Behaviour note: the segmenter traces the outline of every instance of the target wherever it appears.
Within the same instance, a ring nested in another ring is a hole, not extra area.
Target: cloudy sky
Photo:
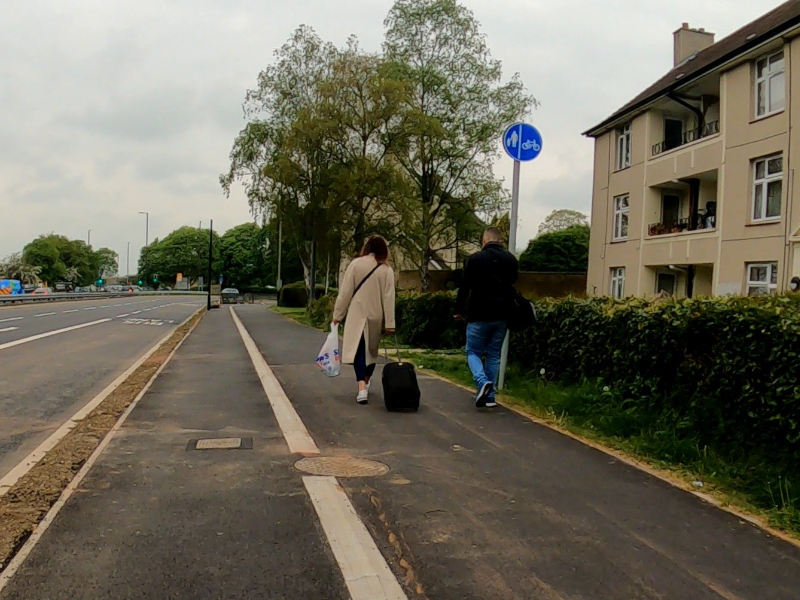
[[[382,40],[384,18],[393,0],[136,0],[0,0],[0,257],[19,250],[40,233],[54,232],[85,240],[90,229],[92,246],[108,246],[119,252],[124,273],[127,245],[130,241],[132,273],[145,238],[145,211],[150,213],[150,239],[163,236],[179,226],[213,223],[220,231],[250,219],[247,204],[240,192],[225,199],[218,184],[234,137],[243,125],[241,105],[245,90],[254,85],[258,72],[272,60],[272,54],[299,24],[312,25],[322,37],[342,46],[349,34],[356,34],[365,49],[378,50]],[[630,0],[464,0],[482,24],[495,57],[501,60],[507,73],[519,72],[528,88],[543,105],[530,118],[544,136],[544,152],[538,160],[522,168],[520,243],[535,235],[539,222],[555,207],[589,211],[593,144],[580,135],[672,67],[672,32],[684,22],[713,31],[721,38],[779,4],[778,0],[672,0],[658,3]],[[510,181],[510,160],[497,163],[497,173]]]

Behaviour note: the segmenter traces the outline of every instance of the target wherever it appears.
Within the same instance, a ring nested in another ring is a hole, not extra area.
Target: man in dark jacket
[[[503,247],[501,231],[491,226],[483,234],[483,249],[469,258],[465,265],[456,303],[456,319],[467,319],[467,353],[468,363],[478,389],[476,400],[476,408],[495,407],[495,386],[499,371],[501,352],[507,329],[507,321],[512,299],[512,289],[518,278],[518,262],[515,256]]]

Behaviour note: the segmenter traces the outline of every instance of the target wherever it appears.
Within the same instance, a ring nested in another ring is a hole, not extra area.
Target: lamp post
[[[90,229],[89,228],[87,235],[87,246],[91,247],[91,234],[92,230]]]
[[[128,280],[130,271],[130,247],[131,241],[127,242],[127,253],[126,274],[126,285],[128,284]]]

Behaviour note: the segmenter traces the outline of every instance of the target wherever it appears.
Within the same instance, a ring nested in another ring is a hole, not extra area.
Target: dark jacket
[[[480,251],[470,257],[466,263],[456,302],[456,314],[463,316],[470,322],[494,322],[507,320],[513,292],[512,288],[518,277],[518,262],[515,256],[498,243],[489,243]]]

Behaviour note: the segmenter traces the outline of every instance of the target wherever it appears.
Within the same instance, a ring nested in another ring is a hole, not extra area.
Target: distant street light
[[[127,253],[126,274],[126,285],[127,283],[127,278],[129,277],[130,271],[130,249],[131,241],[127,242]]]
[[[92,230],[90,229],[89,228],[87,235],[87,246],[91,246],[91,234]]]

